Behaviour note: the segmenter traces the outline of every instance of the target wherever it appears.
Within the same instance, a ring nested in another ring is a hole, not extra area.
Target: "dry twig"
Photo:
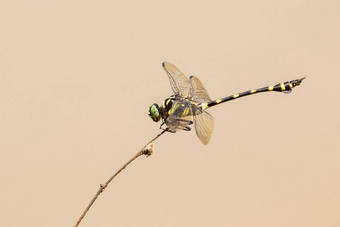
[[[86,214],[93,204],[98,197],[113,179],[124,169],[133,161],[137,158],[142,155],[150,156],[152,154],[153,148],[153,142],[159,137],[167,131],[168,130],[164,130],[160,133],[154,138],[145,146],[134,156],[126,163],[104,184],[100,184],[100,186],[94,197],[92,199],[82,214],[75,225],[75,227],[77,227],[85,216]]]

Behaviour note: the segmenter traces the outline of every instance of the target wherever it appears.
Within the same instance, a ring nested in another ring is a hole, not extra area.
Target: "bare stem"
[[[86,208],[80,217],[75,225],[75,227],[77,227],[85,216],[88,211],[91,207],[98,197],[113,179],[124,169],[133,161],[137,158],[142,155],[150,156],[152,153],[152,146],[154,141],[168,130],[164,130],[155,137],[148,143],[135,155],[118,170],[114,175],[109,178],[105,184],[100,184],[100,186],[98,190]]]

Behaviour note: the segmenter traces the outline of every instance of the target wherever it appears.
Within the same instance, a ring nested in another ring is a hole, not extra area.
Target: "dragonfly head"
[[[153,121],[158,122],[161,118],[161,112],[159,107],[158,104],[155,103],[151,105],[149,109],[148,115],[150,116]]]

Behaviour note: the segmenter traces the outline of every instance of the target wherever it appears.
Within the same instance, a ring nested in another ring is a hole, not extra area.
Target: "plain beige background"
[[[290,94],[272,93],[255,95],[224,104],[209,110],[215,120],[215,129],[209,145],[203,146],[192,131],[163,135],[155,144],[155,153],[149,158],[141,157],[119,175],[99,198],[83,221],[82,226],[340,226],[340,110],[339,106],[340,58],[340,1],[310,0],[268,1],[36,1],[0,1],[0,226],[73,226],[100,184],[104,182],[148,141],[159,132],[159,125],[151,121],[147,115],[149,105],[162,100],[172,94],[167,77],[161,66],[162,61],[171,61],[188,76],[195,75],[204,83],[212,98],[219,98],[238,92],[306,76],[306,80]]]

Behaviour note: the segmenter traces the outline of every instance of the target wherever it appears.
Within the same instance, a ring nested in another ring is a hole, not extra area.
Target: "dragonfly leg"
[[[165,124],[165,122],[164,120],[160,126],[160,130],[161,129],[165,130],[161,127]]]
[[[182,130],[186,131],[190,131],[191,129],[188,125],[194,124],[193,123],[193,121],[184,119],[177,119],[177,121],[181,127],[182,129]]]
[[[183,130],[188,131],[192,130],[191,129],[189,126],[185,126],[183,129]]]
[[[168,128],[164,129],[163,130],[167,131],[171,133],[176,133],[176,131]]]
[[[193,124],[193,121],[189,120],[181,119],[177,119],[177,121],[185,123],[185,125],[189,125]]]
[[[160,125],[160,129],[164,131],[167,131],[171,133],[175,133],[176,131],[171,129],[167,127],[168,128],[163,128],[162,126],[166,123],[164,122]]]

